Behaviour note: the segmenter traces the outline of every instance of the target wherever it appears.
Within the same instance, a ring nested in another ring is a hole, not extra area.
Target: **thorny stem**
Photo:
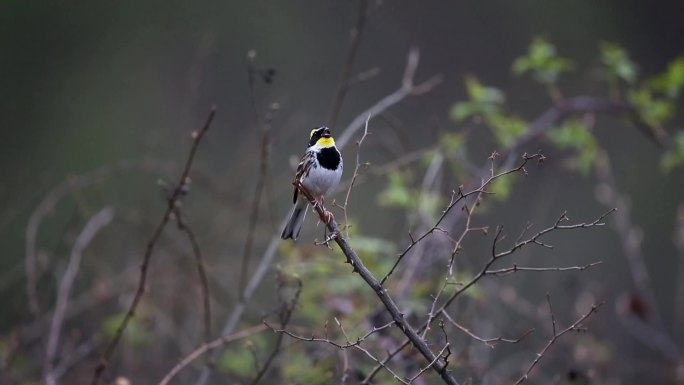
[[[432,352],[425,341],[420,337],[415,329],[409,324],[400,310],[394,301],[380,283],[366,267],[356,253],[351,247],[345,237],[341,234],[338,225],[332,217],[326,224],[329,230],[335,235],[334,240],[347,258],[347,262],[351,264],[354,272],[358,273],[360,276],[372,289],[384,305],[402,332],[408,337],[412,344],[420,353],[430,365],[430,366],[442,379],[446,383],[452,385],[458,385],[458,383],[453,377],[447,368],[447,364]],[[320,205],[315,205],[315,199],[303,186],[299,185],[297,187],[303,195],[307,197],[321,218],[325,223],[327,211]]]

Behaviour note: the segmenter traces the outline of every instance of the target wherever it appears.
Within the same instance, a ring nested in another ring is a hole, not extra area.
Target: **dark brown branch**
[[[180,198],[186,193],[190,180],[189,176],[191,167],[201,140],[208,130],[215,115],[215,107],[212,108],[204,124],[200,129],[192,132],[192,136],[193,142],[183,170],[179,178],[178,183],[169,197],[167,207],[159,223],[147,244],[140,269],[141,269],[140,277],[137,289],[132,302],[121,323],[115,332],[113,337],[108,344],[95,370],[91,384],[96,385],[107,366],[111,357],[127,326],[130,320],[133,316],[144,293],[147,277],[147,272],[151,258],[157,242],[170,218]]]
[[[458,384],[449,371],[446,364],[435,355],[424,340],[420,337],[415,329],[408,323],[403,314],[388,293],[370,271],[369,271],[341,233],[337,224],[332,217],[327,223],[327,228],[335,235],[334,240],[347,258],[347,262],[351,264],[354,272],[357,272],[366,283],[375,293],[384,305],[402,332],[408,337],[412,344],[429,363],[431,363],[430,367],[440,376],[445,383],[452,385]],[[309,200],[314,208],[318,213],[322,221],[326,222],[329,217],[327,211],[320,205],[315,204],[315,201],[309,192],[299,184],[295,185]]]

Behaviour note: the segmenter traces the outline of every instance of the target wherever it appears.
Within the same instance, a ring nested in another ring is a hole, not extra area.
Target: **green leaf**
[[[462,151],[465,147],[466,139],[465,133],[461,132],[447,132],[440,135],[439,142],[443,149],[446,154],[454,153]]]
[[[388,176],[388,184],[384,190],[379,194],[378,199],[380,205],[388,207],[398,207],[403,208],[410,207],[414,201],[412,193],[406,183],[406,178],[405,174],[399,171],[393,171]]]
[[[495,137],[500,145],[504,147],[509,147],[514,144],[516,140],[528,131],[528,123],[522,119],[512,116],[507,116],[500,113],[495,113],[488,116],[487,123],[491,128]]]
[[[519,57],[514,60],[512,68],[515,74],[520,75],[531,72],[535,80],[543,84],[548,85],[555,84],[558,78],[561,73],[570,71],[573,67],[573,63],[568,59],[558,56],[556,50],[555,46],[546,39],[542,37],[536,37],[529,46],[527,55]]]
[[[672,149],[665,153],[661,159],[661,167],[666,173],[677,167],[680,167],[684,165],[684,131],[679,131],[674,137],[674,145]]]
[[[568,119],[561,125],[557,127],[553,127],[547,132],[547,136],[552,143],[561,149],[572,149],[577,151],[577,156],[571,160],[571,166],[585,175],[591,171],[599,149],[598,142],[594,135],[577,119]]]
[[[621,47],[619,45],[607,42],[600,43],[601,60],[606,68],[609,77],[619,79],[625,81],[626,83],[633,84],[636,80],[638,71],[635,63],[629,59],[627,52]]]
[[[142,321],[135,317],[131,317],[129,321],[122,337],[126,342],[134,346],[142,346],[152,344],[152,336]],[[106,336],[109,338],[113,337],[124,318],[125,314],[119,314],[113,315],[105,319],[101,327]]]
[[[471,101],[478,103],[495,105],[502,104],[505,100],[503,92],[498,89],[493,87],[483,86],[477,78],[469,74],[465,79],[466,89]]]
[[[452,120],[458,123],[474,117],[478,112],[477,106],[472,102],[458,102],[453,105],[450,111],[450,115]]]
[[[674,115],[675,110],[672,102],[664,98],[655,96],[651,90],[645,87],[640,89],[631,91],[628,96],[631,103],[634,104],[638,111],[640,116],[647,125],[654,126],[661,126]]]
[[[492,181],[487,188],[487,192],[488,191],[492,193],[494,198],[499,201],[503,201],[507,199],[510,195],[513,190],[514,179],[512,175],[507,175],[502,177],[497,178]]]
[[[218,363],[219,370],[223,372],[237,375],[243,377],[247,377],[253,375],[255,372],[255,364],[253,355],[248,351],[246,346],[243,343],[241,348],[235,350],[231,349],[224,352],[219,358]]]
[[[657,90],[663,92],[668,97],[672,99],[677,98],[684,87],[684,56],[677,58],[670,63],[667,71],[651,80],[651,86]]]

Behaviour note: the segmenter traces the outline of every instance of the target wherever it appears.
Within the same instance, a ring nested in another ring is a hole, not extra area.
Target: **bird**
[[[293,200],[294,207],[288,221],[281,234],[282,239],[297,239],[301,230],[309,205],[308,199],[301,195],[297,185],[301,184],[313,197],[316,205],[322,205],[325,197],[339,184],[343,171],[343,160],[340,152],[337,148],[329,127],[322,126],[312,129],[306,151],[297,168],[293,184],[295,185]],[[332,218],[332,213],[326,213]]]

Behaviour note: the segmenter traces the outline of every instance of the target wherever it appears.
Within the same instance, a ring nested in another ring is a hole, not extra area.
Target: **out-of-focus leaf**
[[[561,126],[553,127],[547,132],[547,136],[553,144],[562,149],[572,149],[577,151],[577,157],[572,160],[571,165],[585,175],[590,172],[596,158],[598,151],[598,142],[594,135],[577,119],[568,119]]]
[[[677,167],[680,167],[684,165],[684,131],[679,131],[674,137],[674,144],[673,148],[663,155],[661,162],[661,167],[664,171],[668,172]]]
[[[514,179],[512,175],[505,175],[505,176],[494,179],[485,190],[491,192],[496,200],[503,201],[507,199],[510,195],[513,189]]]
[[[684,87],[684,56],[681,56],[672,61],[668,66],[668,70],[664,73],[656,77],[649,83],[657,90],[664,93],[670,98],[677,98]]]
[[[395,170],[388,175],[388,184],[384,190],[379,194],[378,199],[380,206],[405,208],[413,205],[413,196],[406,182],[406,178],[405,174]]]
[[[494,135],[500,145],[506,148],[514,144],[516,140],[527,132],[528,128],[528,123],[521,119],[513,116],[509,116],[499,113],[488,115],[487,122],[492,129]]]
[[[222,353],[218,360],[218,369],[223,372],[245,377],[251,376],[255,374],[255,367],[254,356],[248,349],[247,343],[254,343],[250,341],[242,343],[239,347],[235,347],[227,350]]]
[[[451,119],[458,123],[466,120],[476,115],[478,111],[476,105],[472,102],[458,102],[453,105],[450,112]]]
[[[284,376],[288,383],[313,385],[333,383],[332,371],[327,362],[321,361],[314,363],[310,357],[298,351],[289,351],[288,358],[283,364],[282,371]]]
[[[644,122],[649,125],[654,126],[661,126],[674,115],[674,106],[672,102],[666,99],[655,96],[650,89],[644,87],[629,93],[629,101],[634,104]]]
[[[441,135],[439,139],[439,143],[446,153],[448,154],[461,151],[464,149],[466,141],[466,137],[465,133],[459,132],[446,132]]]
[[[546,39],[542,37],[536,37],[529,46],[527,55],[519,57],[513,62],[513,72],[518,75],[521,75],[528,72],[532,73],[534,78],[539,82],[546,85],[555,84],[558,78],[561,73],[570,71],[573,67],[573,63],[568,59],[558,56],[556,50],[555,46]]]
[[[152,341],[152,336],[146,327],[138,318],[134,317],[130,319],[122,337],[126,342],[134,346],[140,346],[149,345]],[[125,315],[126,314],[116,314],[105,319],[102,324],[102,331],[110,338],[114,336]]]
[[[452,106],[450,113],[451,118],[456,122],[460,122],[477,117],[485,117],[498,111],[500,106],[505,102],[505,97],[503,92],[497,88],[483,85],[476,77],[469,75],[465,77],[465,85],[469,100],[467,101],[456,103]]]
[[[616,44],[607,42],[600,43],[601,58],[602,62],[606,68],[608,77],[620,79],[632,85],[636,80],[638,72],[636,64],[630,60],[628,54],[623,48]]]

